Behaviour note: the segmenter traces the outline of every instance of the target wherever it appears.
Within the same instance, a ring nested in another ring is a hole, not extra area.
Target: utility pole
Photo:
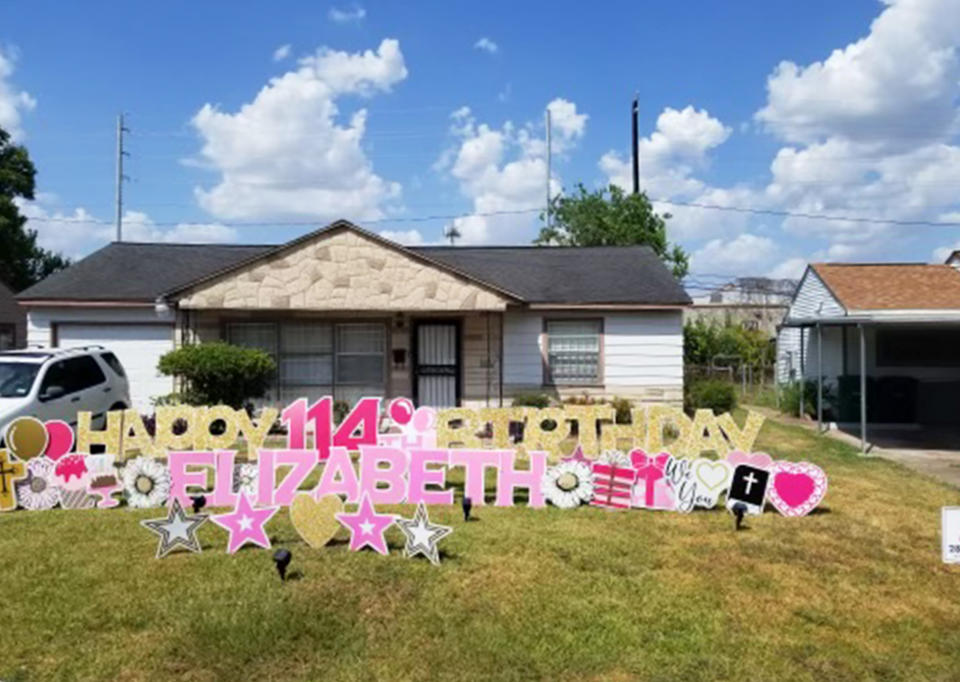
[[[124,150],[124,133],[130,130],[124,126],[124,116],[121,112],[117,117],[116,138],[116,187],[115,191],[116,201],[116,214],[115,218],[116,230],[116,241],[122,241],[122,222],[123,200],[123,183],[126,178],[123,172],[123,164],[124,156],[128,154]]]
[[[638,195],[640,191],[639,184],[638,128],[638,95],[635,95],[632,104],[631,117],[632,115],[632,153],[633,193]]]
[[[551,113],[548,106],[545,111],[546,141],[546,211],[545,215],[546,219],[546,227],[549,229],[551,225],[551,163],[552,159],[551,132]]]

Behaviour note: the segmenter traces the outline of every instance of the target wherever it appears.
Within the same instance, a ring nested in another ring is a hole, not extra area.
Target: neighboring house
[[[776,336],[777,328],[787,311],[797,286],[797,280],[756,277],[742,277],[720,286],[705,294],[692,297],[693,304],[684,311],[685,320],[691,321],[700,319],[721,324],[737,324],[749,329],[759,329],[769,335],[771,339]]]
[[[682,398],[682,314],[690,299],[660,260],[647,247],[405,247],[341,221],[280,246],[196,245],[113,243],[20,294],[19,299],[28,311],[30,344],[45,346],[105,345],[115,352],[127,368],[135,404],[148,411],[151,399],[172,392],[172,382],[155,371],[159,357],[179,344],[217,340],[267,350],[278,362],[277,378],[268,400],[276,402],[328,394],[352,402],[363,396],[412,396],[420,405],[505,405],[518,393],[545,391],[556,397],[585,393],[681,404]]]
[[[956,266],[920,264],[811,264],[805,272],[778,337],[779,377],[781,381],[803,378],[814,382],[822,375],[831,419],[843,423],[859,423],[864,415],[870,423],[923,424],[960,424],[960,271]]]
[[[26,317],[24,309],[19,305],[12,291],[0,281],[0,351],[23,347],[25,342],[26,328]]]

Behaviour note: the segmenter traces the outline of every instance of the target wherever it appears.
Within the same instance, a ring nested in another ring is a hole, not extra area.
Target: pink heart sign
[[[823,470],[817,466],[808,462],[798,462],[776,461],[771,468],[771,482],[767,490],[767,496],[772,505],[783,515],[789,517],[798,517],[807,515],[821,502],[827,490],[827,477]]]
[[[773,464],[773,460],[770,455],[761,452],[749,454],[739,451],[732,451],[727,454],[726,459],[733,467],[741,464],[745,464],[759,469],[770,470]]]

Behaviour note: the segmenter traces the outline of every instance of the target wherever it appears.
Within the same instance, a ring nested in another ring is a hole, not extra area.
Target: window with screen
[[[602,324],[600,320],[553,320],[546,323],[547,367],[548,383],[559,385],[602,384],[602,374],[600,358],[601,346]]]
[[[276,360],[278,369],[274,389],[267,397],[268,402],[288,403],[302,396],[314,400],[326,395],[353,403],[361,397],[382,395],[385,389],[386,329],[381,323],[337,323],[303,320],[279,323],[232,323],[227,327],[228,343],[264,350]]]
[[[382,324],[343,324],[337,325],[336,360],[336,386],[335,397],[339,400],[344,400],[352,404],[362,397],[375,394],[383,389],[385,368],[385,330]]]
[[[281,401],[288,402],[304,396],[313,401],[333,392],[333,333],[331,324],[307,321],[283,323],[280,329],[280,347],[279,368],[281,389]]]

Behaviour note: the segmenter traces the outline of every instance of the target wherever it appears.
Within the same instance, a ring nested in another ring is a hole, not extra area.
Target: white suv
[[[107,410],[124,409],[131,404],[128,381],[122,365],[113,353],[101,346],[87,346],[82,348],[60,349],[34,349],[0,352],[0,444],[10,421],[22,416],[32,416],[44,421],[55,419],[63,420],[75,428],[78,410],[93,412],[93,426],[103,428]]]

